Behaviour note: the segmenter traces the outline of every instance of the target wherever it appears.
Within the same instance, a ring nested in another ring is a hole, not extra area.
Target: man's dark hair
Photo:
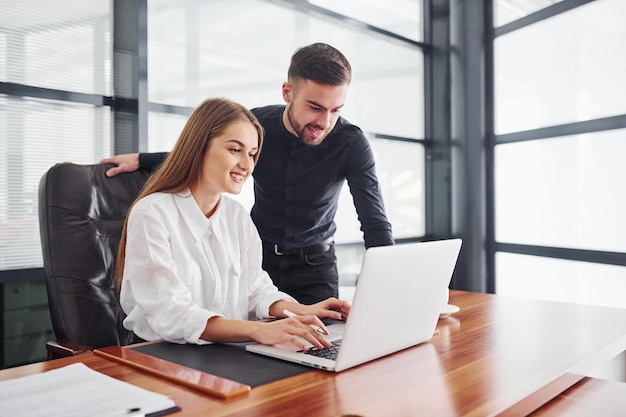
[[[336,86],[350,83],[351,79],[351,66],[348,60],[340,51],[329,45],[324,43],[316,43],[297,49],[292,56],[290,66],[288,72],[288,79],[293,81],[300,79],[313,81],[320,84]]]

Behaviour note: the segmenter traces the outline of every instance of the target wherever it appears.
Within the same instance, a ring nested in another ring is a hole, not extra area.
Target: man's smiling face
[[[298,80],[284,83],[282,91],[284,100],[287,104],[283,117],[283,122],[288,131],[308,145],[313,146],[319,145],[334,127],[339,117],[341,108],[343,107],[349,84],[344,84],[335,86],[322,84],[309,80]]]

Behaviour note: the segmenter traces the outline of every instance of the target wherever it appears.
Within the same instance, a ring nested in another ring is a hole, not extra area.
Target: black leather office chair
[[[124,316],[113,280],[116,256],[124,220],[130,206],[140,191],[149,174],[144,170],[122,174],[109,178],[104,175],[111,165],[80,165],[68,163],[54,165],[42,178],[39,187],[39,215],[45,279],[52,325],[57,340],[48,342],[46,346],[49,358],[69,356],[100,347],[131,344],[135,339],[134,335],[122,327]]]

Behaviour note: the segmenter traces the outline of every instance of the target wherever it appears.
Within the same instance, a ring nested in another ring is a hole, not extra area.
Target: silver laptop
[[[331,358],[331,348],[311,349],[306,352],[289,343],[274,345],[250,344],[245,347],[248,351],[298,363],[329,371],[338,372],[424,342],[433,336],[461,247],[461,239],[450,239],[437,241],[401,244],[366,249],[350,312],[347,322],[327,325],[330,335],[325,338],[331,342],[340,343],[335,359]]]

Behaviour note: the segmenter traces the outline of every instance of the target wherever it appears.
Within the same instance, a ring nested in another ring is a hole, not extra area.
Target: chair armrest
[[[46,342],[46,346],[47,356],[48,360],[64,357],[69,357],[88,352],[93,350],[93,348],[89,346],[69,341],[63,340],[54,340]]]

